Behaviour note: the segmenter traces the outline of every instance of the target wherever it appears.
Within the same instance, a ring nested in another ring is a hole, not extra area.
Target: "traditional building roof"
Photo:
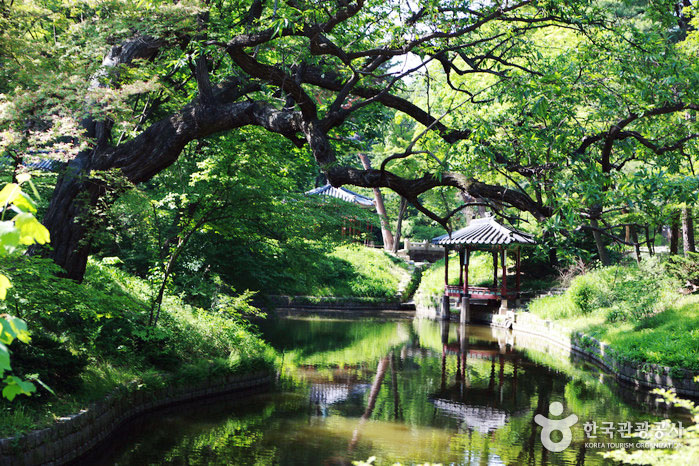
[[[471,220],[469,225],[450,234],[445,234],[432,239],[432,244],[443,245],[496,245],[519,244],[532,245],[537,243],[531,235],[500,224],[492,217]]]
[[[55,172],[62,168],[66,164],[63,162],[49,158],[39,158],[37,159],[32,159],[24,160],[21,165],[29,169],[34,170],[50,171]],[[0,157],[0,167],[10,166],[14,165],[14,160],[8,156]]]
[[[350,203],[354,203],[367,208],[374,206],[374,200],[370,198],[354,192],[343,187],[336,188],[328,184],[325,185],[306,192],[305,195],[322,195],[340,199]]]

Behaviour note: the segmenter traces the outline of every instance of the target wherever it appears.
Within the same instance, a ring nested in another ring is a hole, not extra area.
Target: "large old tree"
[[[564,113],[567,138],[556,147],[531,147],[524,133],[539,134],[547,123],[535,122],[538,112],[546,112],[526,89],[544,88],[556,79],[583,94],[590,90],[574,87],[583,81],[616,96],[628,91],[590,75],[596,66],[571,60],[564,73],[551,78],[552,55],[546,42],[547,30],[569,30],[583,43],[609,55],[608,65],[644,68],[643,59],[655,60],[654,44],[637,45],[628,30],[617,33],[609,15],[585,2],[531,1],[466,2],[462,1],[298,1],[255,1],[141,2],[138,11],[127,3],[98,6],[78,3],[71,11],[50,10],[64,20],[46,36],[43,53],[63,67],[74,50],[88,49],[70,70],[73,76],[82,71],[89,79],[66,82],[73,118],[79,114],[82,131],[71,127],[73,138],[47,137],[42,143],[69,145],[75,152],[58,181],[44,220],[51,233],[52,257],[72,278],[81,279],[86,267],[95,207],[129,183],[143,183],[172,164],[191,142],[248,125],[258,126],[308,148],[331,184],[389,188],[446,228],[451,212],[437,213],[421,205],[420,195],[439,187],[453,187],[478,199],[527,212],[540,221],[556,213],[554,193],[542,176],[552,171],[570,171],[570,158],[588,157],[603,178],[639,156],[635,148],[615,154],[616,145],[629,141],[656,155],[681,150],[696,134],[684,131],[669,141],[650,122],[670,115],[693,116],[697,107],[691,87],[675,82],[670,91],[630,104],[608,99],[593,124],[579,124],[580,102],[572,102]],[[334,144],[351,137],[356,114],[381,105],[414,120],[423,128],[404,150],[397,152],[372,169],[338,161]],[[506,177],[483,179],[474,169],[454,170],[445,158],[419,139],[436,137],[443,147],[467,144],[481,149]],[[30,153],[32,126],[52,128],[46,102],[37,99],[24,107],[20,127],[14,127],[16,146]],[[487,135],[463,114],[492,105],[501,96],[508,96],[514,116]],[[435,107],[428,91],[415,92],[418,77],[440,71],[444,88],[452,94]],[[412,157],[438,161],[419,173],[391,170],[394,165]],[[600,202],[587,205],[590,228],[603,231],[597,224],[605,206]],[[630,50],[637,52],[628,66],[613,62]],[[57,47],[62,33],[73,48]],[[680,10],[676,11],[680,29],[688,27]],[[635,100],[638,96],[626,94],[617,100]],[[93,66],[88,65],[100,52],[103,58]],[[37,25],[16,26],[26,33]],[[8,6],[4,18],[18,13]],[[602,190],[609,190],[611,181],[602,181]]]

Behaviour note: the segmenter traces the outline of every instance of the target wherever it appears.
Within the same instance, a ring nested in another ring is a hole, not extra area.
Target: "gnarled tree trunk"
[[[65,270],[67,277],[78,281],[82,280],[90,251],[91,241],[91,234],[97,226],[92,212],[105,188],[86,178],[85,174],[90,172],[90,164],[87,154],[80,154],[77,158],[70,162],[66,170],[59,178],[43,221],[50,233],[52,248],[49,253],[50,257]]]

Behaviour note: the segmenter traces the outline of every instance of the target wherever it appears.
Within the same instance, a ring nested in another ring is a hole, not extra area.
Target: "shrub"
[[[679,255],[670,256],[665,263],[665,267],[668,275],[679,283],[680,286],[684,286],[688,284],[694,287],[699,287],[699,253],[689,253],[688,257],[679,256]]]
[[[598,295],[598,290],[589,280],[586,276],[581,276],[574,279],[568,291],[571,301],[582,313],[587,314],[593,310],[596,296]]]

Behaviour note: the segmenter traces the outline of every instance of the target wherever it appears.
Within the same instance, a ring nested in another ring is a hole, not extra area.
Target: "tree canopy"
[[[615,227],[646,228],[648,237],[671,213],[667,208],[694,202],[698,186],[696,174],[697,39],[691,1],[532,1],[460,2],[428,0],[366,1],[150,1],[64,2],[30,0],[1,3],[0,73],[2,149],[19,165],[32,158],[55,157],[65,162],[44,218],[52,239],[52,257],[72,278],[81,279],[92,242],[94,207],[122,192],[128,184],[145,183],[216,134],[245,134],[241,129],[252,125],[289,141],[302,164],[322,170],[331,184],[389,188],[429,218],[449,229],[451,217],[470,203],[487,204],[501,215],[535,222],[551,236],[574,236],[581,228],[592,231],[600,246],[603,234],[622,241]],[[351,153],[372,148],[375,168],[365,169]],[[233,144],[219,163],[233,167],[242,162]],[[118,182],[99,173],[116,173],[128,183]],[[403,134],[390,135],[389,123]]]

